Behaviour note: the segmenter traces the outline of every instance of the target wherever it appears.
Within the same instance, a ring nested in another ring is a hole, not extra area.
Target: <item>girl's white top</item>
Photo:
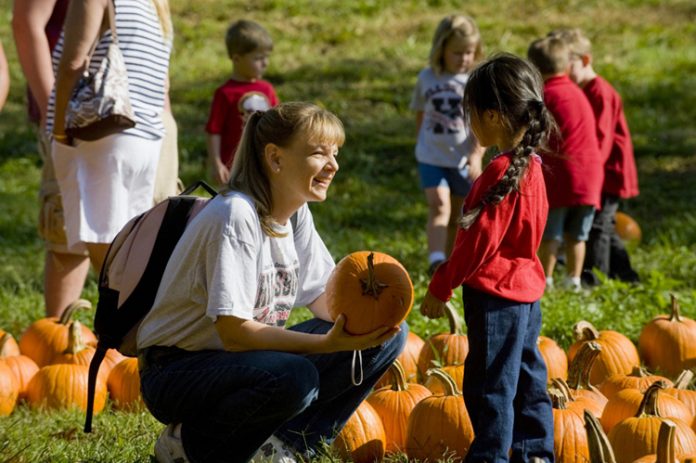
[[[279,231],[287,233],[286,237],[271,238],[262,231],[259,217],[250,197],[237,192],[229,192],[217,196],[192,220],[173,252],[166,269],[152,309],[142,322],[138,332],[137,341],[139,349],[150,346],[177,346],[187,350],[224,349],[214,324],[218,316],[234,316],[276,326],[284,326],[293,307],[306,306],[322,294],[329,276],[334,267],[334,261],[315,229],[311,213],[305,204],[298,212],[297,225],[294,231],[290,221],[284,226],[277,226]]]

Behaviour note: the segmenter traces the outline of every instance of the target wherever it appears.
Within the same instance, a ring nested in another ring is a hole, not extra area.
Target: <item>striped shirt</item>
[[[114,0],[119,47],[123,55],[128,77],[130,102],[136,117],[136,126],[123,132],[148,139],[158,139],[163,136],[164,130],[161,115],[163,109],[171,46],[171,41],[164,39],[157,13],[151,0]],[[112,40],[110,30],[106,30],[101,37],[92,55],[89,68],[91,73],[96,72]],[[55,113],[55,86],[49,101],[47,116],[47,131],[52,132]],[[63,51],[63,33],[52,54],[54,73],[57,74],[58,64]]]

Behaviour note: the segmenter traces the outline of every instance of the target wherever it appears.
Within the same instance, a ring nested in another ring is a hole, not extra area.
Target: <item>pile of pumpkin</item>
[[[75,310],[92,307],[88,301],[78,300],[67,308],[61,317],[49,317],[37,320],[26,329],[17,342],[10,334],[0,329],[0,416],[10,415],[19,401],[25,400],[30,406],[60,409],[76,407],[86,411],[88,374],[88,366],[94,354],[97,339],[90,329],[72,318]],[[109,394],[115,409],[139,409],[142,405],[137,359],[125,357],[111,348],[101,365],[97,381],[94,408],[96,414],[104,409]]]
[[[647,462],[668,463],[696,461],[696,391],[689,387],[694,375],[690,370],[696,363],[696,322],[680,315],[677,301],[673,296],[670,314],[657,316],[644,326],[640,335],[638,349],[624,334],[609,330],[600,331],[586,321],[578,322],[573,328],[576,340],[565,353],[551,338],[540,337],[538,344],[549,370],[549,394],[553,403],[555,459],[557,463],[615,463]],[[467,337],[461,333],[456,313],[450,312],[450,333],[435,335],[426,342],[411,332],[406,348],[369,397],[363,402],[334,442],[335,449],[344,457],[359,463],[380,461],[385,455],[405,453],[409,459],[435,461],[450,457],[454,462],[464,458],[474,436],[472,427],[459,389],[465,373],[463,363],[468,350]]]

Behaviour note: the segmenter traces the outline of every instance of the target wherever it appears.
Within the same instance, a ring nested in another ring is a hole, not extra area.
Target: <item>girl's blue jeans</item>
[[[360,386],[353,386],[351,378],[352,351],[328,354],[302,355],[275,351],[251,351],[245,352],[209,351],[189,352],[176,348],[156,347],[145,349],[140,358],[141,389],[144,400],[152,414],[162,423],[182,423],[182,440],[188,459],[193,462],[247,462],[272,433],[297,450],[312,455],[325,442],[330,442],[403,349],[408,331],[407,325],[403,322],[400,332],[381,346],[362,351],[364,380]],[[287,329],[310,333],[326,333],[333,324],[317,319],[311,319]]]
[[[540,302],[522,303],[500,298],[463,286],[464,310],[470,349],[466,359],[463,389],[465,403],[472,422],[475,438],[466,457],[466,463],[525,463],[532,457],[539,457],[550,463],[554,462],[553,421],[552,407],[547,391],[547,370],[537,346],[541,325]]]

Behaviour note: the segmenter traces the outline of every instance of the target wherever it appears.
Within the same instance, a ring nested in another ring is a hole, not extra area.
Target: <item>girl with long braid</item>
[[[432,318],[441,317],[454,288],[461,285],[470,349],[465,362],[464,399],[476,436],[465,459],[467,463],[527,462],[534,457],[553,463],[553,421],[551,404],[546,391],[547,374],[545,364],[536,346],[541,326],[540,300],[545,288],[545,275],[537,253],[549,211],[540,157],[535,153],[556,125],[543,103],[543,82],[537,70],[525,60],[508,54],[500,54],[487,61],[473,71],[466,86],[463,103],[474,133],[483,146],[496,146],[499,151],[476,181],[465,201],[463,214],[452,253],[434,274],[421,308],[423,315]]]

